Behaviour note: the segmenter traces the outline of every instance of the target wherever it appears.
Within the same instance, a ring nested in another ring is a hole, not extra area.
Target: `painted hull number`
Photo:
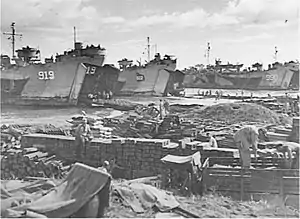
[[[139,81],[144,81],[145,80],[145,76],[141,74],[137,73],[136,76],[136,80]]]
[[[94,75],[96,71],[96,67],[92,66],[88,66],[86,70],[86,74]]]
[[[38,79],[41,80],[51,80],[55,79],[55,76],[54,71],[39,71],[38,74]]]
[[[277,82],[278,78],[278,76],[277,75],[273,75],[269,74],[267,75],[266,76],[266,80],[274,83]]]

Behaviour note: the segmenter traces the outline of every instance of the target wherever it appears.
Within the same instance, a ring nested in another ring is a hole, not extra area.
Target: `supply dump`
[[[6,123],[1,125],[1,152],[2,216],[9,217],[76,217],[88,214],[86,209],[92,207],[91,217],[103,216],[108,217],[152,217],[167,216],[171,214],[176,217],[185,217],[280,216],[299,217],[297,186],[299,182],[299,118],[292,116],[300,113],[286,111],[280,103],[275,107],[268,99],[252,100],[240,100],[233,103],[217,103],[210,105],[183,105],[166,100],[144,104],[131,102],[127,99],[103,101],[92,108],[58,110],[55,116],[51,116],[51,109],[41,109],[31,113],[29,109],[24,123],[16,111],[5,114]],[[247,169],[234,135],[241,129],[248,126],[255,127],[260,131],[258,136],[257,149],[250,147],[250,165]],[[276,205],[270,200],[282,200],[282,188],[286,199],[284,210],[275,212]],[[65,186],[76,179],[80,183],[76,188]],[[43,110],[49,114],[49,119],[45,116],[36,119],[34,114],[43,114]],[[283,187],[278,183],[268,183],[272,178],[283,182]],[[97,200],[103,200],[96,208],[90,206]],[[40,207],[54,201],[61,204]],[[92,177],[100,183],[94,186]],[[88,187],[92,189],[83,193],[82,189]],[[53,194],[53,188],[61,192]],[[240,177],[241,181],[236,181],[234,177]],[[255,201],[250,203],[250,196]],[[77,147],[81,147],[79,155]],[[15,118],[18,123],[12,123]],[[276,175],[279,170],[280,176]]]

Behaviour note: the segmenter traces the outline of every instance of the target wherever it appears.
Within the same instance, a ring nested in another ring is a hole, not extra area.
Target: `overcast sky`
[[[77,27],[77,40],[87,44],[99,44],[106,48],[107,52],[106,63],[117,65],[117,61],[125,57],[134,60],[141,58],[147,59],[147,55],[143,55],[147,43],[145,38],[150,37],[152,45],[156,44],[158,52],[177,56],[179,69],[193,65],[207,62],[204,54],[208,41],[211,45],[211,64],[215,58],[219,58],[225,62],[242,63],[249,65],[255,62],[261,62],[266,65],[274,60],[274,47],[278,47],[278,61],[287,61],[299,59],[299,0],[1,0],[1,32],[9,32],[11,22],[16,22],[16,31],[23,34],[22,39],[17,38],[16,47],[26,46],[39,47],[43,58],[48,57],[57,52],[61,54],[64,50],[73,48],[73,26]],[[11,47],[6,37],[1,34],[2,53],[11,55]],[[154,55],[155,50],[153,45],[152,54]]]

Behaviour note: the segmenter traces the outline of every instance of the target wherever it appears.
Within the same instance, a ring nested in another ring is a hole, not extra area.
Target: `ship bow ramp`
[[[158,96],[163,96],[168,90],[169,87],[174,87],[174,83],[182,83],[184,76],[182,72],[178,71],[173,71],[176,69],[167,69],[162,67],[158,65],[154,65],[149,67],[149,66],[145,68],[127,69],[121,72],[118,79],[119,83],[124,83],[120,91],[120,94],[129,94],[127,93],[136,94],[149,93]]]
[[[31,65],[24,69],[26,75],[29,75],[30,79],[26,84],[21,94],[21,98],[26,98],[36,100],[60,99],[63,102],[74,102],[75,105],[78,99],[79,93],[85,77],[86,71],[86,67],[84,64],[76,62],[59,62],[55,63],[49,63],[45,64]]]

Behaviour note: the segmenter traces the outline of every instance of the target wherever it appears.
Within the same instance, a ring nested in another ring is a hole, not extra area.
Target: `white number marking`
[[[53,71],[49,71],[48,73],[49,75],[49,79],[52,80],[54,79],[54,72]]]
[[[38,73],[38,79],[41,80],[53,80],[55,77],[54,71],[41,71],[39,72]]]
[[[278,80],[278,76],[276,75],[266,75],[266,79],[267,81],[276,82]]]
[[[93,66],[94,67],[88,66],[86,72],[86,74],[91,74],[91,75],[95,74],[97,68]]]

